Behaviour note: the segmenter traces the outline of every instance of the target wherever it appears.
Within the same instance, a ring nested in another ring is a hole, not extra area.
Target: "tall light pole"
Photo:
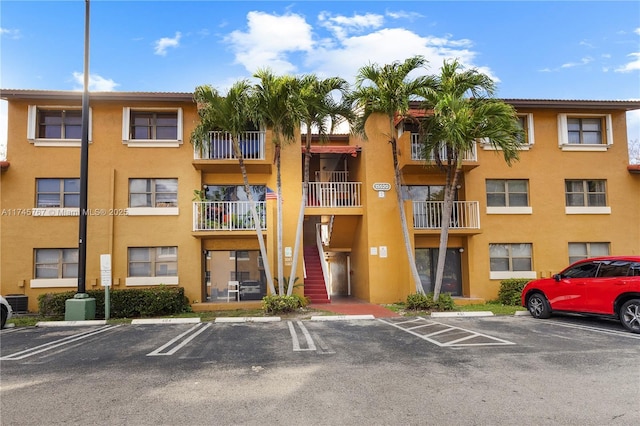
[[[95,318],[95,299],[89,297],[86,293],[86,256],[88,204],[88,159],[89,137],[89,39],[90,17],[90,0],[85,0],[85,22],[84,45],[84,65],[82,107],[82,123],[80,173],[79,237],[78,246],[78,290],[73,299],[67,299],[65,307],[65,320],[86,320]]]

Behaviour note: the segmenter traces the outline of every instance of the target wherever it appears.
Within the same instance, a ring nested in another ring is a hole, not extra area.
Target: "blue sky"
[[[223,91],[238,79],[248,78],[259,68],[269,67],[278,74],[314,73],[320,76],[340,76],[351,82],[360,67],[369,63],[385,64],[419,54],[429,60],[426,72],[437,73],[444,59],[457,58],[466,66],[478,68],[495,79],[498,85],[497,96],[502,98],[640,100],[640,1],[533,1],[446,1],[133,1],[91,0],[90,91],[171,91],[192,92],[197,85],[210,84]],[[85,0],[56,1],[0,0],[0,88],[12,89],[82,90]],[[629,113],[629,140],[640,140],[640,112]],[[0,104],[0,145],[6,141],[6,102]]]

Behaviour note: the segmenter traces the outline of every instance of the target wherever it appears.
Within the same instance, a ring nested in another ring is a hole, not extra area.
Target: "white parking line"
[[[400,329],[408,333],[441,347],[458,347],[481,346],[515,345],[515,343],[492,336],[470,330],[433,321],[427,320],[424,318],[420,317],[415,320],[398,322],[388,321],[381,319],[377,320]],[[412,323],[417,321],[428,321],[424,326],[440,326],[445,328],[429,334],[421,334],[415,331],[423,326],[405,327],[400,326],[403,324]],[[460,332],[467,333],[466,335],[457,339],[448,341],[441,341],[431,338],[435,336],[442,336],[450,332]],[[478,338],[483,338],[488,341],[473,343],[461,343]]]
[[[612,335],[636,339],[640,340],[640,334],[636,334],[622,330],[611,330],[594,327],[568,323],[563,321],[547,320],[543,323],[548,324],[556,325],[562,327],[578,329],[597,332],[599,333]]]
[[[103,326],[96,330],[91,330],[69,336],[32,348],[28,349],[0,358],[0,360],[20,360],[46,351],[71,343],[108,331],[121,326],[122,325],[117,325],[113,326],[109,325],[110,326]]]
[[[182,333],[164,345],[157,349],[147,354],[146,356],[167,356],[172,355],[208,328],[212,323],[207,323],[202,326],[202,323],[199,323],[183,333]],[[161,352],[171,346],[190,333],[194,333],[189,336],[185,338],[182,342],[178,344],[170,350],[166,352]]]
[[[297,333],[295,327],[291,321],[287,321],[290,333],[292,338],[293,350],[294,352],[299,351],[315,351],[316,347],[314,342],[310,334],[306,328],[301,321],[296,321],[296,323],[302,332],[305,337],[307,345],[307,348],[301,348]]]

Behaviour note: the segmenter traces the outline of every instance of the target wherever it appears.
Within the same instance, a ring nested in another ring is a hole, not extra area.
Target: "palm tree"
[[[404,119],[411,118],[409,109],[410,101],[424,96],[425,91],[433,85],[432,77],[426,76],[419,76],[413,79],[407,77],[410,73],[424,66],[426,62],[422,56],[414,56],[402,62],[395,62],[381,67],[376,64],[370,64],[361,68],[356,78],[356,88],[351,95],[355,109],[361,113],[356,122],[355,132],[366,137],[364,129],[365,123],[372,114],[384,114],[388,120],[389,132],[387,136],[391,148],[394,170],[394,182],[397,201],[405,247],[416,290],[419,293],[424,293],[416,266],[406,218],[401,188],[401,173],[398,160],[397,145],[398,131],[395,125],[395,118]]]
[[[495,90],[495,83],[486,75],[475,69],[464,70],[457,60],[444,62],[440,75],[435,78],[435,85],[426,93],[423,105],[426,110],[431,110],[433,114],[425,123],[424,153],[434,153],[436,164],[443,169],[446,174],[443,209],[441,219],[441,232],[434,290],[434,300],[438,300],[443,278],[451,214],[457,186],[462,170],[462,160],[465,152],[470,152],[479,140],[483,140],[502,153],[508,165],[518,158],[518,149],[524,139],[522,129],[519,124],[515,110],[512,106],[491,97]]]
[[[243,153],[240,148],[240,135],[244,132],[252,129],[253,106],[251,85],[245,79],[235,83],[229,90],[226,96],[221,96],[217,90],[208,85],[198,86],[195,91],[194,98],[198,106],[200,121],[191,134],[191,141],[196,149],[201,149],[203,141],[208,140],[210,131],[217,130],[228,132],[231,136],[234,153],[240,165],[245,191],[249,200],[252,215],[255,226],[264,267],[268,286],[271,294],[275,294],[275,289],[271,273],[265,245],[262,233],[261,221],[258,215],[251,188],[249,184]]]
[[[311,147],[312,131],[315,127],[321,138],[327,135],[327,130],[332,133],[336,125],[345,119],[351,121],[353,115],[350,106],[344,101],[348,92],[348,83],[342,78],[334,77],[321,80],[314,74],[302,77],[300,81],[300,97],[305,106],[305,111],[303,122],[306,128],[304,165],[302,198],[301,200],[292,260],[292,266],[286,295],[291,295],[294,283],[304,219],[304,212],[306,205],[309,182],[309,165],[311,157]],[[341,99],[336,101],[333,94],[339,94]]]
[[[270,70],[260,69],[253,75],[260,80],[254,87],[255,107],[255,118],[263,127],[272,129],[273,141],[275,146],[274,161],[276,165],[277,177],[277,226],[278,294],[284,295],[284,274],[282,238],[283,221],[282,216],[282,195],[280,153],[283,144],[294,142],[297,130],[304,115],[304,105],[298,95],[299,91],[299,80],[292,76],[275,76]]]

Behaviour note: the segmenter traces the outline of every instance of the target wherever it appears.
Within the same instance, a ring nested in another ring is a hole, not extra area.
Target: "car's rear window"
[[[627,276],[629,272],[630,262],[628,261],[605,261],[600,263],[600,267],[598,271],[598,277],[616,277]]]

